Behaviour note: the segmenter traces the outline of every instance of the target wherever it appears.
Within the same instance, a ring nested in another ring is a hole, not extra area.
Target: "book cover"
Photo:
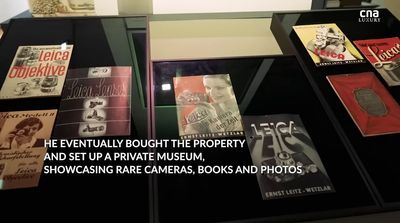
[[[95,67],[69,70],[62,96],[59,112],[53,134],[54,138],[78,138],[107,136],[119,136],[130,135],[131,119],[131,79],[132,71],[130,66],[117,66],[115,67]]]
[[[235,136],[243,136],[243,130],[240,113],[230,78],[229,74],[214,74],[212,75],[189,76],[181,77],[174,77],[173,81],[174,85],[174,89],[177,108],[179,135],[182,139],[213,138]]]
[[[17,188],[34,187],[38,185],[46,152],[44,145],[44,141],[50,139],[51,134],[57,111],[58,110],[38,110],[34,111],[0,112],[0,189],[10,189]]]
[[[73,46],[64,44],[66,45],[47,45],[25,46],[19,46],[16,53],[4,82],[0,91],[0,99],[12,99],[34,97],[61,96],[61,94],[68,68],[72,52]]]
[[[328,24],[321,24],[305,25],[293,26],[293,28],[311,57],[316,66],[323,66],[345,64],[363,63],[364,59],[360,53],[356,49],[349,40],[339,28],[336,24],[332,23]]]
[[[396,101],[378,79],[373,72],[366,72],[362,73],[333,75],[326,76],[331,85],[363,136],[370,136],[395,133],[400,133],[400,107]]]
[[[301,120],[299,115],[289,114],[275,114],[277,115],[255,116],[243,116],[243,122],[246,138],[253,163],[258,169],[257,178],[262,195],[264,200],[285,198],[323,193],[334,192],[334,188],[327,173],[316,149],[308,133]]]
[[[364,40],[360,40],[354,41],[355,44],[363,54],[379,73],[383,78],[389,86],[396,86],[400,85],[400,38],[396,37],[391,38],[373,39]]]
[[[29,0],[29,9],[31,13],[34,17],[39,17],[60,16],[82,16],[95,15],[95,0]]]

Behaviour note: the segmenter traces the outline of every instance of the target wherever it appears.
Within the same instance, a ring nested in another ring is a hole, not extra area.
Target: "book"
[[[173,81],[174,85],[174,90],[177,107],[177,111],[179,132],[179,136],[183,139],[212,138],[236,136],[243,136],[243,128],[240,114],[235,95],[233,89],[229,74],[213,74],[211,75],[188,76],[182,77],[174,77]]]
[[[396,101],[378,79],[373,72],[364,72],[362,73],[332,75],[328,75],[327,78],[329,82],[363,136],[370,136],[396,133],[400,133],[400,107]]]
[[[72,52],[73,45],[62,44],[60,45],[46,45],[24,46],[19,46],[0,91],[0,99],[12,99],[34,97],[61,96],[61,94],[65,78],[68,68]]]
[[[389,86],[396,86],[400,85],[400,37],[393,37],[391,38],[371,39],[354,41],[355,44],[367,59],[370,62],[383,78]]]
[[[33,17],[37,17],[58,16],[84,16],[95,15],[95,0],[29,0],[29,9]]]
[[[291,114],[274,114],[276,115],[256,116],[243,116],[244,129],[253,164],[258,170],[256,175],[262,195],[264,200],[276,199],[324,193],[329,193],[335,191],[329,177],[317,151],[299,115]]]
[[[0,189],[12,189],[19,188],[34,187],[38,185],[42,170],[45,155],[47,151],[45,147],[45,140],[50,139],[51,134],[57,111],[58,110],[37,110],[33,111],[27,111],[5,112],[0,112]]]
[[[53,137],[58,138],[80,138],[106,136],[119,136],[130,135],[131,119],[131,81],[132,71],[130,66],[116,66],[112,67],[94,67],[69,70],[61,99],[59,112],[54,130]]]
[[[335,23],[330,23],[328,24],[323,24],[303,25],[293,26],[293,29],[296,33],[300,39],[302,43],[311,57],[316,66],[322,66],[346,64],[362,63],[365,62],[362,56],[352,44],[348,38],[344,34]]]

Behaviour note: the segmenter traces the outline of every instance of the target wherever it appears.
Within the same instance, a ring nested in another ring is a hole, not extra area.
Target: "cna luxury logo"
[[[367,23],[376,22],[374,23],[380,22],[381,18],[379,16],[379,10],[360,10],[359,16],[360,14],[360,16],[358,21],[361,22]]]

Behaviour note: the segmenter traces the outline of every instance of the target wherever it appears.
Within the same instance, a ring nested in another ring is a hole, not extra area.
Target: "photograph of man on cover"
[[[24,119],[17,124],[12,130],[5,134],[1,140],[0,147],[2,149],[24,149],[38,147],[44,147],[44,138],[36,138],[36,134],[42,129],[43,125],[42,121],[36,117],[30,117]],[[3,129],[4,133],[8,129]]]

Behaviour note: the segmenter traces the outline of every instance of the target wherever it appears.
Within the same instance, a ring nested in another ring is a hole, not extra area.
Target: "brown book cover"
[[[175,96],[177,107],[179,134],[182,139],[211,138],[235,136],[243,136],[243,130],[241,118],[235,95],[232,86],[229,74],[215,74],[213,75],[187,76],[183,77],[176,77],[173,79]]]
[[[370,136],[395,133],[400,133],[400,107],[396,101],[378,79],[373,72],[366,72],[362,73],[333,75],[326,76],[328,80],[363,136]]]
[[[0,92],[0,99],[11,99],[35,97],[61,96],[63,86],[67,72],[71,56],[73,47],[72,45],[60,44],[62,45],[48,45],[26,46],[19,46],[16,53]]]
[[[5,112],[0,113],[0,189],[8,189],[30,187],[34,187],[38,185],[46,152],[44,145],[44,141],[50,139],[51,134],[57,111],[58,110],[38,110],[34,111],[27,111]]]
[[[355,44],[368,60],[380,74],[389,86],[396,86],[400,85],[400,38],[396,37],[391,38],[371,39],[354,41]]]
[[[323,24],[303,25],[293,26],[294,30],[297,34],[316,66],[322,66],[346,64],[362,63],[365,62],[362,56],[352,44],[350,41],[339,28],[336,24],[332,23],[327,24]]]

